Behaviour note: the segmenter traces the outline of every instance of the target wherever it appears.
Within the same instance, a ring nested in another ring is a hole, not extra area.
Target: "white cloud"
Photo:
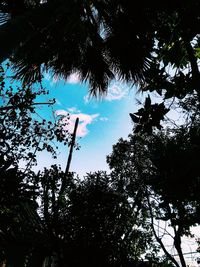
[[[64,116],[68,116],[69,114],[70,113],[65,110],[56,110],[55,113],[58,117],[59,115]]]
[[[107,93],[103,98],[102,100],[107,101],[113,101],[120,100],[126,96],[127,96],[128,92],[127,88],[125,88],[125,86],[120,83],[116,82],[117,83],[113,83],[108,89],[108,91]],[[84,97],[84,103],[87,104],[92,98],[89,94],[85,96]]]
[[[51,87],[52,86],[59,81],[59,77],[56,75],[52,75],[48,72],[45,72],[44,75],[44,79],[50,82]],[[80,77],[80,76],[77,72],[73,72],[75,73],[70,74],[67,79],[66,82],[72,84],[76,84],[81,82]]]
[[[82,112],[75,107],[71,107],[67,109],[70,113],[79,113]]]
[[[80,75],[79,74],[75,72],[76,73],[73,73],[70,75],[69,76],[67,79],[67,82],[71,84],[76,84],[80,82]]]
[[[117,85],[116,84],[112,85],[112,86],[108,88],[108,92],[105,98],[104,99],[108,101],[120,100],[126,96],[127,94],[127,90],[121,88]]]
[[[99,115],[100,114],[92,114],[92,115],[81,113],[74,114],[70,114],[70,116],[69,121],[67,117],[68,115],[69,114],[67,111],[63,110],[57,110],[56,113],[56,115],[61,115],[66,116],[66,118],[63,118],[63,122],[66,122],[67,124],[68,125],[64,126],[64,129],[69,131],[69,133],[73,133],[75,121],[76,121],[76,118],[79,118],[79,123],[77,131],[77,135],[78,137],[82,137],[86,136],[89,132],[89,131],[87,128],[87,126],[93,122]]]
[[[45,72],[44,75],[44,79],[49,82],[51,87],[55,85],[54,84],[58,82],[59,80],[58,76],[56,75],[54,75],[54,76],[49,73],[51,72]]]

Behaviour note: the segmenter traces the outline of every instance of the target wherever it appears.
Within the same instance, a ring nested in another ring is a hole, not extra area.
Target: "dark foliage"
[[[135,6],[129,1],[67,1],[60,0],[34,1],[1,1],[0,5],[2,18],[6,18],[0,28],[1,39],[6,41],[1,42],[1,60],[11,57],[16,72],[16,76],[25,81],[29,82],[41,79],[43,70],[51,70],[54,74],[66,78],[72,72],[77,71],[83,80],[89,80],[92,94],[105,93],[110,80],[117,74],[119,78],[135,83],[142,83],[144,91],[148,88],[159,91],[166,89],[168,95],[183,95],[188,91],[198,90],[197,86],[199,79],[196,54],[198,50],[199,8],[199,1],[177,1],[161,3],[154,1],[148,2],[142,1]],[[171,80],[165,71],[169,64],[177,69],[177,74]],[[192,65],[190,70],[186,75],[183,71],[187,64]],[[195,46],[191,43],[196,38]],[[163,65],[161,69],[160,62]]]
[[[187,266],[186,265],[181,247],[182,237],[185,235],[190,235],[190,230],[192,226],[199,225],[200,211],[200,205],[199,192],[200,188],[199,177],[199,166],[200,162],[199,155],[199,124],[194,124],[189,128],[182,127],[176,130],[170,130],[152,134],[151,136],[138,134],[130,135],[128,140],[120,140],[113,148],[113,152],[108,158],[108,162],[114,176],[117,177],[118,185],[126,191],[129,197],[134,197],[139,200],[141,209],[151,217],[150,223],[156,239],[170,261],[177,266]],[[181,265],[179,265],[166,249],[162,242],[163,235],[158,232],[167,233],[166,229],[160,229],[156,224],[160,221],[165,222],[173,229],[173,242],[181,261]]]
[[[46,105],[51,105],[55,102],[40,103],[36,100],[39,95],[46,94],[45,89],[36,90],[32,87],[24,86],[10,86],[5,83],[5,74],[3,69],[1,66],[0,81],[0,95],[1,99],[0,114],[0,123],[1,121],[0,130],[0,168],[5,170],[11,166],[17,165],[20,161],[24,161],[26,164],[26,169],[31,168],[32,164],[37,164],[36,156],[38,152],[45,150],[51,153],[56,159],[56,147],[52,141],[64,142],[68,143],[71,139],[71,135],[66,131],[64,131],[62,127],[61,118],[55,118],[55,121],[48,121],[39,117],[37,114],[36,106]]]

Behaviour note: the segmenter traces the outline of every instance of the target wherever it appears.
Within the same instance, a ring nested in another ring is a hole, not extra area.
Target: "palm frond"
[[[126,81],[134,83],[142,83],[144,80],[144,74],[150,66],[154,42],[153,44],[155,29],[153,23],[150,23],[157,15],[153,8],[148,4],[140,3],[137,7],[137,12],[132,12],[129,1],[93,1],[93,3],[86,1],[78,1],[68,0],[67,5],[65,0],[49,0],[42,2],[38,0],[21,0],[25,8],[21,14],[0,26],[0,38],[6,42],[0,42],[0,52],[1,50],[0,62],[11,55],[13,68],[17,77],[27,83],[34,82],[38,79],[41,79],[41,69],[50,70],[58,77],[66,79],[74,70],[79,71],[82,81],[88,80],[90,87],[90,93],[97,96],[106,93],[109,84],[115,75]]]

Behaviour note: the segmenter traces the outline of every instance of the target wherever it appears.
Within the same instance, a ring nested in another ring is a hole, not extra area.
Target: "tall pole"
[[[74,129],[72,137],[72,142],[71,142],[69,154],[66,167],[65,171],[65,175],[63,179],[61,187],[59,196],[62,197],[63,194],[65,190],[67,179],[67,175],[68,177],[71,162],[73,153],[73,149],[75,144],[77,128],[78,128],[79,118],[76,118]]]
[[[71,142],[69,154],[68,158],[65,172],[65,175],[66,177],[69,172],[69,170],[72,158],[73,150],[75,143],[77,128],[78,128],[79,118],[76,118],[74,129],[72,137],[72,142]]]

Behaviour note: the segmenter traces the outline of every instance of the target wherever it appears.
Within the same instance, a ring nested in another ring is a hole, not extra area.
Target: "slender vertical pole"
[[[70,147],[69,155],[68,157],[65,173],[64,179],[63,179],[59,195],[59,198],[61,198],[65,190],[67,179],[67,175],[68,177],[71,162],[72,158],[73,150],[75,143],[77,128],[78,128],[79,118],[77,118],[75,122],[74,131],[73,130],[72,141]]]
[[[72,158],[73,150],[75,143],[77,128],[78,128],[79,118],[76,118],[74,129],[72,137],[72,141],[70,147],[69,155],[68,157],[67,164],[65,172],[65,177],[69,172],[69,170]]]

